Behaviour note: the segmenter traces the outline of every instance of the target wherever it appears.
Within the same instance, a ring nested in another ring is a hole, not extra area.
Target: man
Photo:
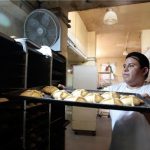
[[[112,122],[112,131],[113,129],[112,136],[112,141],[110,146],[110,150],[150,150],[150,126],[147,120],[143,114],[139,112],[129,111],[114,110],[110,110],[110,114]],[[138,52],[132,52],[127,55],[123,66],[124,68],[123,72],[123,76],[124,82],[107,87],[102,90],[107,91],[112,91],[130,93],[136,93],[140,94],[144,96],[148,96],[150,93],[150,86],[149,84],[145,84],[145,81],[148,76],[149,70],[149,61],[146,56]]]

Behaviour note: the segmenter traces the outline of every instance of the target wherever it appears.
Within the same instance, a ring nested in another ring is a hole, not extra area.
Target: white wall
[[[141,43],[142,53],[146,55],[150,61],[150,30],[142,30],[141,39]]]
[[[146,55],[150,62],[150,30],[142,30],[141,37],[141,45],[142,53]],[[147,79],[148,82],[150,82],[150,72],[149,75]]]
[[[142,30],[141,37],[141,48],[143,53],[146,52],[149,48],[150,50],[150,30]]]

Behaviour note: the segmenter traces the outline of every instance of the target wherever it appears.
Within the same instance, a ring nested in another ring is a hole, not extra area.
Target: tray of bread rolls
[[[131,110],[133,111],[150,112],[150,100],[142,98],[140,95],[132,93],[125,93],[106,91],[93,90],[79,89],[72,89],[70,90],[66,88],[64,89],[59,89],[58,87],[54,86],[50,86],[38,87],[34,88],[21,90],[3,94],[3,97],[5,97],[18,100],[25,100],[35,102],[57,103],[60,103],[65,105],[76,106],[86,107],[97,108],[109,109],[122,110],[127,110],[127,111]]]

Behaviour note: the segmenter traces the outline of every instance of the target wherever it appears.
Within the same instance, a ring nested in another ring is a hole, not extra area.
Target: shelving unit
[[[24,119],[24,130],[25,134],[24,135],[24,139],[25,149],[30,150],[41,150],[39,149],[48,150],[49,148],[49,123],[50,125],[49,118],[49,106],[45,104],[31,104],[35,106],[32,106],[27,108],[25,105],[25,112],[24,110],[25,115],[23,119]],[[28,103],[27,105],[29,105]]]
[[[56,87],[59,83],[60,84],[66,85],[66,61],[65,57],[58,53],[59,52],[54,52],[53,50],[53,54],[52,67],[52,85],[56,85]]]
[[[19,150],[55,150],[59,149],[64,150],[65,148],[65,107],[64,105],[56,104],[41,103],[37,102],[37,103],[26,102],[26,100],[14,101],[16,100],[11,100],[11,101],[0,103],[0,149],[5,150],[3,149],[10,150],[14,149]],[[59,145],[58,143],[59,140]]]
[[[3,150],[13,150],[11,149],[20,150],[64,150],[65,144],[65,105],[54,104],[44,103],[46,102],[39,103],[38,101],[34,102],[33,101],[27,102],[26,99],[17,101],[16,98],[10,98],[9,101],[4,102],[0,102],[0,149]],[[0,35],[0,46],[1,50],[0,61],[1,70],[0,87],[0,94],[4,92],[8,93],[14,90],[23,90],[27,88],[31,88],[44,86],[52,84],[66,84],[66,59],[61,54],[53,52],[52,57],[50,56],[44,55],[38,51],[39,47],[30,41],[26,39],[19,39],[15,41],[9,37],[7,37]]]
[[[11,150],[13,147],[16,150],[23,150],[23,145],[24,141],[23,134],[23,107],[22,103],[18,104],[11,102],[1,102],[0,105],[0,149],[2,150],[6,149],[7,150]]]

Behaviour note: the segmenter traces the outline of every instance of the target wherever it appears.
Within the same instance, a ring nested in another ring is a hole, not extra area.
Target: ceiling
[[[66,11],[77,11],[90,9],[97,8],[117,6],[124,5],[133,4],[138,3],[149,2],[149,0],[19,0],[16,2],[15,0],[11,0],[19,4],[24,3],[28,5],[31,9],[35,9],[40,7],[43,8],[50,9],[56,7],[60,7]]]
[[[140,3],[136,4],[124,5],[114,7],[110,7],[117,13],[118,19],[118,23],[114,25],[105,25],[103,22],[103,18],[106,11],[106,8],[97,8],[79,11],[78,11],[88,31],[95,31],[97,36],[97,39],[96,44],[97,42],[96,51],[96,57],[98,58],[105,57],[126,57],[124,56],[123,56],[123,52],[125,49],[129,52],[136,51],[141,51],[141,34],[142,30],[149,29],[150,29],[150,2],[146,2],[148,3]],[[70,55],[73,61],[77,60],[76,61],[81,59],[82,61],[82,58],[73,57],[72,53]]]
[[[149,3],[145,3],[128,5],[116,6],[118,7],[112,7],[115,12],[117,13],[118,19],[118,23],[114,25],[105,25],[103,22],[103,18],[106,11],[106,8],[102,8],[92,9],[84,11],[79,12],[81,17],[84,22],[85,26],[86,26],[88,31],[95,31],[97,35],[97,56],[100,57],[123,57],[122,52],[127,48],[128,51],[137,51],[141,49],[141,31],[145,29],[150,29],[150,1]]]
[[[55,8],[60,8],[65,12],[74,11],[78,11],[88,31],[95,31],[97,36],[97,50],[96,48],[97,57],[123,57],[122,52],[127,48],[128,51],[135,51],[140,50],[141,46],[141,30],[146,29],[150,29],[150,0],[66,0],[68,1],[60,0],[28,0],[24,1],[20,0],[20,2],[26,3],[31,9],[42,8],[50,9]],[[112,7],[113,9],[117,14],[118,18],[118,22],[117,24],[108,26],[109,25],[104,25],[103,20],[104,15],[107,7]],[[77,59],[77,57],[73,57],[75,58],[70,58],[73,59]],[[71,57],[75,55],[73,53],[73,55]]]

